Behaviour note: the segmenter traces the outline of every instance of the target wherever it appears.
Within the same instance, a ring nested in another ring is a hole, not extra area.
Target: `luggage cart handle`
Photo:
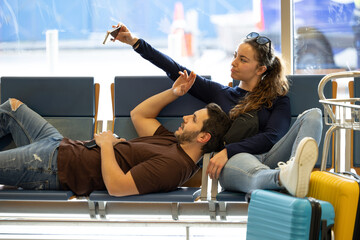
[[[337,99],[332,98],[326,99],[324,93],[324,88],[327,82],[333,79],[355,78],[360,76],[360,71],[350,71],[348,72],[342,72],[332,73],[327,75],[322,78],[318,86],[319,101],[323,106],[324,109],[325,123],[326,124],[331,126],[327,131],[325,136],[323,148],[323,153],[321,165],[321,169],[322,171],[326,170],[327,155],[329,148],[330,142],[330,138],[334,132],[336,137],[339,141],[339,129],[347,129],[360,130],[360,106],[354,104],[360,101],[359,98]],[[339,171],[340,161],[340,156],[337,152],[337,155],[335,159],[335,171]],[[348,118],[350,114],[351,112],[351,119]],[[346,163],[351,160],[346,159]],[[337,151],[340,149],[335,149]]]
[[[319,99],[322,100],[326,100],[324,93],[324,88],[327,82],[333,79],[347,78],[352,77],[356,77],[360,76],[360,71],[347,71],[345,72],[340,72],[332,73],[328,74],[322,78],[318,86],[318,91]],[[333,112],[331,108],[328,104],[323,104],[324,108],[324,111],[328,112],[330,117],[334,122],[335,118],[335,117]]]
[[[326,83],[332,79],[346,78],[353,77],[359,77],[360,75],[360,71],[349,71],[345,72],[338,72],[329,74],[323,77],[320,82],[318,86],[318,91],[319,99],[322,100],[326,100],[325,96],[324,95],[324,91],[323,91],[326,84]]]

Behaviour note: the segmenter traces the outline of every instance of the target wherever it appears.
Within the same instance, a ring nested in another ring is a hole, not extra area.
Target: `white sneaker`
[[[280,169],[280,173],[279,175],[281,184],[285,187],[288,192],[294,196],[303,198],[307,195],[309,186],[310,176],[314,166],[317,160],[318,154],[318,147],[316,142],[313,138],[307,137],[302,139],[298,146],[294,157],[287,162],[279,162],[278,165]]]

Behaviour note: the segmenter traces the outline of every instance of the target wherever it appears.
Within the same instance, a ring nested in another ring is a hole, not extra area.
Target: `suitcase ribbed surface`
[[[353,235],[358,205],[359,195],[359,183],[354,180],[328,172],[313,171],[311,175],[309,191],[308,196],[318,199],[330,202],[333,206],[335,211],[335,222],[334,227],[335,239],[347,240],[353,239]]]
[[[247,236],[247,240],[268,239],[284,240],[309,239],[311,216],[312,208],[311,210],[311,205],[307,198],[295,198],[288,195],[273,192],[264,190],[255,190],[251,195],[251,200],[249,205],[248,214]]]

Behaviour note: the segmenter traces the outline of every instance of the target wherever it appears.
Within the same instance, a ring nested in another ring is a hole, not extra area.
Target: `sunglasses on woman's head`
[[[258,43],[260,45],[265,45],[265,44],[269,43],[269,55],[271,51],[271,40],[268,38],[264,36],[259,35],[259,33],[253,32],[249,33],[246,37],[246,39],[255,39],[256,43]]]

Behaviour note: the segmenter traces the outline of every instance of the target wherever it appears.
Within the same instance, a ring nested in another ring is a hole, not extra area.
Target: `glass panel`
[[[155,47],[171,56],[184,65],[194,70],[198,74],[211,75],[213,80],[227,85],[231,80],[229,71],[233,52],[245,36],[253,30],[271,38],[276,49],[280,52],[280,0],[271,1],[253,0],[182,0],[154,0],[150,1],[136,0],[26,0],[1,0],[0,5],[0,76],[22,75],[27,76],[56,75],[95,76],[95,81],[101,84],[99,119],[112,119],[109,86],[116,75],[164,75],[162,71],[143,60],[128,46],[118,42],[114,43],[109,41],[104,45],[102,44],[106,31],[119,22],[124,22],[137,36],[145,39]]]
[[[352,70],[359,68],[359,63],[357,50],[354,45],[354,40],[360,48],[360,23],[359,19],[360,15],[356,9],[353,0],[294,0],[294,35],[295,40],[294,45],[294,65],[296,73],[326,73],[335,71]]]

